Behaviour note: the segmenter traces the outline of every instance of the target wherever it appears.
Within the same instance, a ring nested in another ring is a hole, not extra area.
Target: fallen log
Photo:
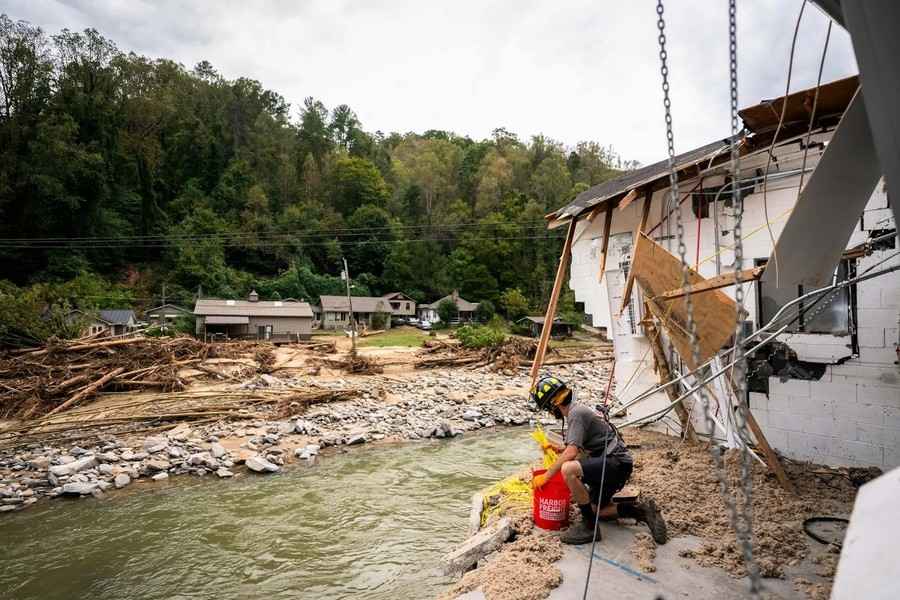
[[[597,356],[599,357],[594,357],[570,359],[561,359],[550,361],[544,361],[542,366],[554,366],[585,363],[604,361],[609,361],[613,360],[614,356]],[[526,367],[530,368],[534,363],[530,361],[520,363],[520,368]]]
[[[73,396],[67,401],[48,412],[48,416],[58,413],[72,406],[81,400],[95,392],[124,372],[124,368],[120,367],[108,373]]]

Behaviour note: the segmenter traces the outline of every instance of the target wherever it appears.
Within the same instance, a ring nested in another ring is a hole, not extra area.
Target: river
[[[294,466],[275,476],[250,475],[232,481],[178,476],[167,483],[137,483],[102,500],[56,500],[0,519],[0,597],[20,600],[127,599],[138,600],[256,598],[326,599],[357,598],[398,600],[432,598],[451,582],[440,573],[440,557],[465,538],[471,494],[504,477],[537,457],[535,445],[523,427],[441,441],[358,448],[324,456],[316,467]]]

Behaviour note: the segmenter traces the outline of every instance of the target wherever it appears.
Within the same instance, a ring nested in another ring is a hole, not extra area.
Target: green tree
[[[509,321],[516,321],[528,315],[530,309],[528,300],[518,288],[510,288],[505,290],[500,296],[499,303]]]
[[[457,303],[450,299],[443,299],[438,305],[437,311],[440,319],[443,323],[449,323],[454,319],[458,318],[459,310]]]
[[[383,208],[389,195],[385,181],[375,165],[369,160],[356,157],[348,157],[337,160],[332,170],[330,178],[330,192],[332,203],[336,210],[347,217],[357,209],[365,205],[371,205]]]

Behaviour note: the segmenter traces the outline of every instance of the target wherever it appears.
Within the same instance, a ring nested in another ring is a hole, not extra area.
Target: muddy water
[[[348,453],[325,456],[317,467],[291,467],[284,474],[223,481],[212,478],[173,478],[169,484],[134,484],[123,493],[101,500],[57,501],[0,518],[0,598],[33,599],[116,599],[335,598],[414,599],[434,597],[448,582],[440,573],[439,557],[464,538],[471,494],[535,458],[535,447],[525,428],[436,442],[355,449]]]

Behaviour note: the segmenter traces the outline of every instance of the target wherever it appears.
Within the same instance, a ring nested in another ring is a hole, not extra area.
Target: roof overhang
[[[249,324],[249,317],[245,316],[231,315],[232,316],[212,315],[205,318],[205,323],[208,325],[232,325]]]

